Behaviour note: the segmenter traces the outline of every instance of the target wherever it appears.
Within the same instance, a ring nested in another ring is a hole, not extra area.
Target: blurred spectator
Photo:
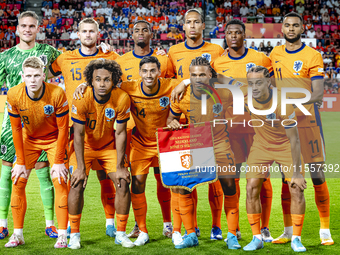
[[[214,10],[214,3],[213,5],[212,0],[205,0],[206,14],[207,15],[209,15],[209,12],[210,10]]]
[[[62,5],[62,7],[60,11],[60,12],[62,18],[67,18],[68,14],[67,16],[68,11],[65,7],[65,5]],[[72,6],[71,7],[72,9]]]
[[[307,34],[307,38],[315,38],[316,36],[316,32],[315,32],[313,27],[312,27],[307,31],[306,36]]]
[[[252,41],[251,46],[249,48],[251,49],[258,50],[258,49],[255,45],[254,41]]]
[[[62,53],[66,51],[66,49],[62,43],[59,43],[58,48],[58,50],[62,52]]]
[[[167,38],[172,39],[179,40],[183,40],[183,39],[182,35],[178,32],[177,28],[173,28],[175,27],[171,28],[171,33],[170,31],[167,35]]]
[[[258,48],[258,51],[262,52],[266,52],[266,47],[264,46],[264,42],[260,42],[260,44]]]
[[[332,91],[327,84],[325,84],[324,89],[324,94],[331,94],[332,92]]]
[[[7,18],[7,22],[10,23],[11,23],[15,26],[19,25],[18,24],[18,19],[14,14],[14,12],[11,12],[10,16]]]
[[[1,88],[1,95],[7,95],[8,89],[6,85],[6,84],[5,82]]]
[[[45,27],[48,29],[50,29],[51,33],[54,33],[56,26],[51,22],[53,21],[49,20],[48,25]]]
[[[49,6],[49,7],[51,10],[53,5],[52,1],[48,0],[46,0],[42,2],[42,6],[43,8],[47,6]]]
[[[279,13],[275,13],[277,14],[274,16],[274,22],[277,23],[282,23],[282,18],[283,20],[282,15],[281,17]]]
[[[99,2],[100,6],[101,4],[103,8],[107,8],[108,5],[106,1],[102,0]]]
[[[99,8],[99,4],[100,5],[98,1],[97,0],[93,0],[92,2],[91,0],[91,8],[95,9]]]
[[[232,8],[233,16],[235,17],[239,17],[240,15],[240,6],[239,5],[235,3]]]
[[[224,3],[224,8],[230,7],[231,9],[232,5],[231,0],[226,0]],[[255,4],[256,2],[256,0],[255,0]]]
[[[271,8],[272,2],[272,0],[264,0],[264,4],[267,8]]]
[[[46,39],[46,35],[42,28],[40,27],[38,34],[37,32],[36,40],[41,41],[45,40]]]
[[[248,7],[245,6],[245,4],[242,4],[242,7],[240,9],[240,15],[243,16],[243,17],[248,15],[249,11],[248,12]]]
[[[146,14],[146,8],[143,7],[142,4],[139,4],[138,8],[136,9],[136,13],[141,16],[144,14]]]
[[[219,28],[218,24],[214,27],[213,28],[209,33],[210,38],[217,38],[218,32],[219,32]]]
[[[329,25],[330,23],[330,18],[327,12],[323,14],[322,15],[322,24],[325,25]]]
[[[275,4],[275,6],[272,11],[272,13],[274,16],[278,13],[279,15],[281,11],[278,5],[279,4]]]
[[[166,33],[167,29],[168,29],[168,25],[166,24],[164,20],[161,20],[161,25],[160,23],[159,28],[162,33]]]
[[[264,23],[264,17],[265,17],[264,13],[260,12],[258,12],[257,16],[256,14],[257,22],[260,23]]]
[[[67,11],[67,17],[69,18],[73,18],[75,14],[75,11],[72,7],[72,5],[69,5],[69,9]]]
[[[266,45],[265,50],[268,54],[269,53],[273,50],[273,46],[271,46],[271,42],[269,40],[267,43],[267,47]]]
[[[301,15],[303,15],[304,11],[305,13],[305,8],[301,2],[300,2],[298,6],[296,8],[296,12]]]
[[[77,40],[78,39],[77,30],[74,28],[72,32],[70,34],[70,39],[73,40]]]
[[[59,7],[58,9],[57,6],[55,6],[52,11],[52,15],[59,15],[60,13]]]
[[[85,14],[87,17],[91,17],[93,14],[93,10],[90,5],[91,4],[87,4],[85,8],[84,9]]]
[[[44,17],[50,18],[51,16],[52,18],[52,11],[49,6],[48,4],[46,7],[44,7],[41,9],[43,13]]]
[[[257,1],[255,0],[248,0],[248,6],[252,7],[250,6],[256,6],[257,5]]]

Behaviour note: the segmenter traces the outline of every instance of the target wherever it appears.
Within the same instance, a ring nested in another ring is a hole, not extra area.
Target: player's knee
[[[136,194],[140,194],[144,192],[145,190],[145,183],[146,177],[145,179],[143,175],[139,175],[137,176],[133,176],[132,179],[132,186],[131,188],[133,193]]]
[[[256,179],[250,179],[252,180],[248,180],[246,188],[247,195],[247,199],[254,199],[259,196],[260,190],[261,190],[261,186],[262,182],[260,182]]]
[[[231,178],[219,178],[219,180],[221,184],[223,191],[224,195],[233,195],[237,192],[236,191],[235,179]]]
[[[117,184],[116,189],[116,194],[119,195],[124,195],[128,193],[129,191],[129,185],[126,180],[122,179],[120,181],[120,186],[119,188]],[[137,194],[139,193],[134,193]]]
[[[298,187],[295,185],[293,188],[292,186],[290,190],[291,198],[291,199],[295,201],[300,204],[301,203],[304,201],[304,191],[303,191]]]

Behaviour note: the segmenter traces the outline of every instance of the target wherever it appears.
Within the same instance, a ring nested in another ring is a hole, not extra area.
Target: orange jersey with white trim
[[[43,91],[41,97],[37,99],[30,98],[27,92],[25,83],[22,83],[8,90],[7,102],[8,100],[8,112],[11,117],[21,117],[24,126],[23,131],[24,136],[32,140],[37,139],[54,142],[58,137],[58,133],[57,118],[65,116],[69,113],[69,105],[65,93],[62,88],[52,84],[46,83],[43,84]]]
[[[271,53],[270,56],[274,70],[274,74],[276,79],[276,86],[280,89],[283,87],[297,87],[306,89],[312,94],[312,80],[324,79],[323,59],[320,53],[313,49],[303,43],[300,49],[293,51],[288,51],[284,45],[275,47]],[[296,111],[298,122],[298,127],[321,126],[321,120],[319,110],[316,104],[303,105],[313,115],[309,116],[305,115],[297,108]],[[304,98],[306,95],[299,93],[291,93],[286,95],[287,97],[296,98]]]
[[[170,99],[171,91],[180,83],[175,79],[158,78],[158,91],[152,95],[144,93],[142,81],[141,79],[137,80],[122,82],[121,89],[128,93],[131,99],[131,113],[136,125],[136,132],[132,135],[132,140],[138,143],[142,146],[151,147],[156,147],[156,129],[159,128],[166,127],[166,123],[170,107]]]
[[[122,77],[122,81],[135,80],[140,78],[139,71],[139,64],[143,57],[146,57],[144,56],[140,56],[136,54],[134,50],[127,53],[120,57],[116,60],[117,62],[121,67],[123,73]],[[166,78],[170,78],[174,77],[173,68],[172,64],[168,57],[166,56],[161,55],[157,55],[155,51],[151,48],[151,52],[145,56],[152,56],[156,57],[159,61],[161,65],[161,75],[160,77]]]
[[[94,54],[90,55],[86,55],[81,52],[81,49],[77,49],[72,51],[67,51],[62,54],[54,61],[50,67],[50,72],[56,76],[62,73],[65,82],[65,86],[67,98],[70,103],[73,99],[73,94],[75,90],[80,84],[85,82],[85,78],[83,74],[85,68],[91,61],[99,58],[103,58],[112,60],[116,60],[119,56],[116,52],[103,53],[99,48]],[[72,121],[70,121],[70,126],[72,126]]]
[[[129,95],[119,88],[113,88],[111,92],[110,97],[107,101],[100,101],[95,97],[93,88],[88,87],[85,92],[82,99],[73,99],[71,113],[73,122],[85,125],[85,146],[95,150],[101,150],[112,144],[115,138],[114,131],[114,122],[123,123],[129,120],[130,116],[130,100]]]
[[[254,138],[254,142],[259,142],[266,146],[279,145],[288,141],[289,141],[286,135],[285,128],[290,128],[295,125],[297,120],[296,115],[294,109],[292,105],[286,105],[286,114],[282,116],[281,110],[281,106],[280,93],[278,92],[277,98],[278,100],[276,109],[273,113],[266,115],[258,115],[252,112],[251,117],[252,121],[250,125],[254,126],[255,134]],[[270,90],[270,94],[269,98],[265,102],[261,102],[253,98],[252,102],[253,106],[256,110],[267,110],[271,108],[273,103],[273,90]],[[247,104],[246,107],[247,111],[249,111],[249,107]]]
[[[222,47],[216,44],[211,43],[202,41],[204,42],[201,45],[196,47],[189,47],[186,42],[180,43],[171,47],[169,51],[168,55],[172,63],[177,80],[180,81],[190,78],[189,67],[193,59],[200,56],[204,57],[211,62],[214,62],[224,51]]]

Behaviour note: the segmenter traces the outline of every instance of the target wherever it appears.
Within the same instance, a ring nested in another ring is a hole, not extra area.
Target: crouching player
[[[91,61],[84,70],[84,75],[87,82],[92,88],[87,88],[83,96],[80,100],[73,100],[72,109],[72,119],[74,123],[74,152],[70,157],[71,187],[68,200],[71,229],[71,235],[68,247],[72,249],[80,249],[80,222],[84,201],[83,196],[87,181],[88,175],[94,161],[98,160],[99,164],[103,167],[109,177],[114,183],[116,187],[116,197],[115,201],[117,224],[117,230],[115,242],[125,247],[133,247],[134,245],[125,234],[130,205],[131,198],[129,189],[130,175],[126,167],[124,167],[124,159],[126,143],[126,124],[129,119],[130,113],[130,100],[129,95],[119,88],[116,87],[122,75],[121,67],[114,61],[101,58]],[[114,128],[115,120],[117,123],[115,132]]]
[[[23,231],[24,220],[27,206],[25,188],[30,174],[42,151],[46,151],[49,162],[52,165],[51,172],[52,181],[55,188],[55,207],[58,223],[58,239],[54,247],[57,248],[63,248],[67,247],[66,233],[68,216],[67,198],[68,194],[66,182],[67,182],[67,159],[66,151],[68,140],[69,106],[63,89],[52,84],[45,83],[44,63],[37,57],[28,57],[23,64],[23,71],[22,80],[25,81],[9,90],[7,100],[13,135],[13,140],[16,151],[17,159],[16,164],[12,170],[13,190],[11,198],[11,204],[14,227],[14,232],[9,241],[4,247],[14,247],[24,244]]]
[[[246,176],[247,178],[247,192],[246,207],[249,221],[253,234],[253,239],[248,245],[244,247],[244,250],[251,251],[263,248],[263,244],[260,226],[261,212],[260,193],[262,184],[268,174],[268,170],[274,161],[280,165],[285,179],[288,183],[291,196],[291,210],[293,226],[293,234],[291,246],[294,251],[299,252],[307,251],[301,243],[301,234],[305,212],[305,206],[304,189],[307,188],[305,179],[301,173],[300,148],[299,136],[296,124],[296,116],[292,105],[288,105],[286,109],[286,115],[282,115],[280,100],[278,100],[277,107],[273,113],[266,115],[261,115],[251,112],[252,123],[255,131],[254,141],[247,162],[248,167]],[[257,110],[262,111],[271,109],[273,102],[273,91],[271,87],[269,70],[261,66],[251,67],[247,74],[248,83],[252,90],[252,105]],[[280,98],[280,94],[276,96]]]

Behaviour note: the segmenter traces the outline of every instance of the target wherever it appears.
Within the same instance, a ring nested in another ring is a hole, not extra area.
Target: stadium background
[[[0,0],[0,50],[3,51],[17,44],[19,40],[15,32],[19,14],[26,10],[33,10],[41,17],[40,30],[37,36],[38,41],[52,45],[61,51],[72,50],[80,47],[80,43],[76,35],[77,25],[83,17],[94,17],[100,24],[101,40],[114,46],[117,52],[121,55],[133,49],[132,32],[132,25],[135,20],[145,19],[151,23],[154,36],[152,46],[156,49],[163,49],[167,52],[170,46],[184,40],[183,20],[186,10],[195,7],[201,9],[205,16],[206,24],[204,35],[206,41],[222,40],[222,46],[227,47],[224,37],[224,25],[231,19],[239,19],[247,24],[247,46],[263,52],[268,55],[278,42],[283,43],[280,24],[285,13],[293,10],[303,15],[305,31],[303,37],[311,40],[312,46],[323,55],[326,73],[324,106],[321,111],[331,111],[322,113],[327,155],[327,164],[335,165],[340,163],[338,159],[339,154],[340,100],[339,92],[340,72],[340,4],[335,0],[320,1],[298,0],[257,0],[195,1],[191,0],[167,1],[136,1],[60,0],[55,1],[27,0]],[[164,254],[174,252],[174,248],[170,240],[162,236],[162,222],[161,211],[156,196],[156,182],[152,174],[149,176],[146,194],[148,201],[148,214],[147,221],[150,233],[150,244],[129,250],[113,244],[114,240],[105,235],[105,217],[100,198],[100,186],[92,172],[87,189],[81,228],[83,249],[71,253],[106,254],[116,252],[123,254],[134,253]],[[302,236],[308,254],[339,254],[338,241],[340,237],[340,224],[336,216],[340,214],[338,175],[333,173],[332,178],[327,180],[331,198],[331,230],[335,245],[331,246],[321,246],[319,239],[319,220],[318,213],[314,200],[314,192],[312,182],[308,179],[308,188],[305,193],[307,205],[306,216]],[[70,253],[67,249],[59,250],[49,249],[54,241],[44,236],[44,217],[37,176],[33,173],[26,188],[28,203],[25,225],[25,245],[12,250],[6,249],[5,254],[31,254]],[[177,252],[185,254],[196,252],[201,253],[214,253],[219,254],[227,250],[224,241],[211,241],[209,237],[211,228],[211,216],[208,200],[207,185],[198,189],[199,202],[198,207],[198,223],[202,234],[199,247]],[[282,213],[280,202],[281,188],[281,180],[273,177],[273,202],[270,226],[272,236],[279,236],[283,228]],[[241,179],[240,222],[242,237],[240,243],[243,247],[250,241],[252,236],[245,210],[245,179]],[[292,252],[289,244],[283,245],[265,244],[265,248],[257,253],[267,253],[286,254]],[[227,231],[225,215],[222,219],[222,228],[225,239]],[[62,76],[50,81],[64,87]],[[0,96],[0,112],[2,112],[6,96]],[[134,224],[132,209],[128,225],[129,230]],[[7,91],[5,85],[1,90],[1,94],[5,95]],[[1,253],[5,249],[3,240],[0,244]],[[10,230],[12,225],[11,212],[9,218]],[[1,123],[4,114],[0,113]],[[234,251],[240,254],[244,251]]]

